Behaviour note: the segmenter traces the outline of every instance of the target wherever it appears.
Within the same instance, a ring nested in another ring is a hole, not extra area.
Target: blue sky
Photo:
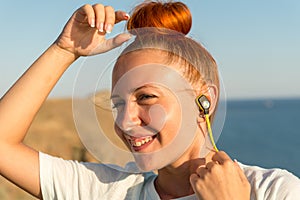
[[[247,1],[185,0],[184,2],[190,7],[193,17],[193,25],[190,36],[202,42],[206,48],[210,51],[217,61],[223,78],[227,97],[231,99],[260,98],[279,98],[300,97],[300,1],[296,0],[255,0]],[[1,35],[0,40],[2,48],[0,50],[1,57],[0,78],[0,96],[2,96],[5,92],[30,65],[56,38],[71,15],[77,8],[86,3],[93,4],[97,1],[82,1],[77,0],[67,1],[56,0],[46,1],[15,1],[2,1],[0,16]],[[52,92],[50,97],[71,97],[75,78],[81,61],[79,60],[68,70]],[[102,1],[104,5],[111,5],[117,9],[123,9],[127,11],[140,1],[136,0],[117,1],[109,0]],[[113,32],[111,36],[123,29],[124,24],[120,24]]]

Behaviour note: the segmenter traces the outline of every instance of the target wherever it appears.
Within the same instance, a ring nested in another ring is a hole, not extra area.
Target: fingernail
[[[105,30],[107,33],[111,33],[112,29],[112,25],[111,24],[107,24]]]
[[[125,17],[126,21],[127,20],[131,17],[130,16],[127,12],[124,17]]]
[[[99,32],[104,32],[103,28],[104,26],[103,22],[101,22],[99,26]]]
[[[239,163],[238,162],[235,158],[234,161],[235,163]]]
[[[95,27],[95,19],[93,18],[92,17],[90,26],[93,28]]]

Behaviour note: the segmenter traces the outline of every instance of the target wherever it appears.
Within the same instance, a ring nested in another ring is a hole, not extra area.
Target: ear
[[[219,93],[217,86],[213,84],[206,84],[204,88],[206,89],[202,89],[198,95],[205,95],[210,102],[209,115],[212,115],[214,112],[217,106],[218,100],[218,91]],[[200,112],[200,119],[202,115],[203,119],[204,117],[203,112]]]
[[[213,84],[209,84],[208,86],[207,84],[207,92],[206,94],[210,101],[211,105],[209,111],[209,115],[213,114],[215,111],[217,107],[218,101],[219,92],[217,86]]]
[[[217,86],[213,84],[207,84],[203,87],[206,89],[202,89],[200,92],[199,90],[197,96],[201,95],[205,95],[209,100],[211,104],[210,107],[209,112],[209,116],[214,115],[215,109],[217,108],[218,98],[219,92]],[[201,125],[206,125],[206,121],[203,112],[199,111],[199,114],[197,118],[197,122],[199,127],[201,127]]]

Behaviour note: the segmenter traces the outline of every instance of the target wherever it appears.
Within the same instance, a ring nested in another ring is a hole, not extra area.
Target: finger
[[[191,174],[190,178],[190,182],[192,186],[194,186],[198,180],[199,178],[198,174],[192,173],[194,174]]]
[[[122,21],[127,20],[130,18],[130,15],[127,13],[123,11],[116,11],[115,14],[115,24],[116,24]]]
[[[105,6],[105,18],[104,29],[107,33],[111,33],[113,26],[115,23],[115,15],[114,8],[110,6]]]
[[[212,160],[218,162],[219,164],[223,164],[227,161],[231,161],[232,162],[231,158],[223,151],[218,151],[220,152],[215,153],[213,157],[212,156]]]
[[[96,4],[94,5],[93,6],[93,7],[95,15],[96,27],[100,32],[104,32],[103,26],[104,28],[105,14],[105,9],[104,5],[100,4]]]
[[[205,190],[205,185],[204,180],[200,179],[202,178],[199,178],[197,174],[191,174],[190,179],[190,183],[192,187],[192,188],[195,193],[199,198],[200,199],[204,199],[201,193]]]
[[[206,168],[209,170],[207,171],[211,171],[216,164],[217,166],[217,163],[215,162],[209,162],[206,164]]]
[[[81,18],[82,16],[82,19],[78,19],[78,20],[83,22],[85,17],[87,17],[88,24],[92,27],[95,27],[95,14],[92,6],[88,4],[87,4],[83,6],[78,10],[78,13],[81,15],[77,17]]]
[[[194,191],[198,191],[199,188],[197,187],[200,186],[200,182],[203,181],[199,178],[198,174],[192,173],[194,174],[191,174],[190,178],[190,182],[192,187]]]
[[[209,173],[208,169],[205,167],[201,167],[203,166],[197,168],[196,172],[200,178],[204,178],[207,173]]]
[[[198,182],[201,182],[201,180],[198,175],[199,174],[194,174],[196,173],[192,174],[191,174],[190,178],[190,182],[193,189],[193,191],[197,192],[198,190],[201,191],[199,188],[201,184]]]

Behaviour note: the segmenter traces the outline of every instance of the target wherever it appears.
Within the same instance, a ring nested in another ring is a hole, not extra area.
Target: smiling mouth
[[[140,150],[144,149],[152,143],[156,136],[157,135],[152,136],[140,137],[135,137],[125,134],[124,136],[134,151],[142,151]]]

